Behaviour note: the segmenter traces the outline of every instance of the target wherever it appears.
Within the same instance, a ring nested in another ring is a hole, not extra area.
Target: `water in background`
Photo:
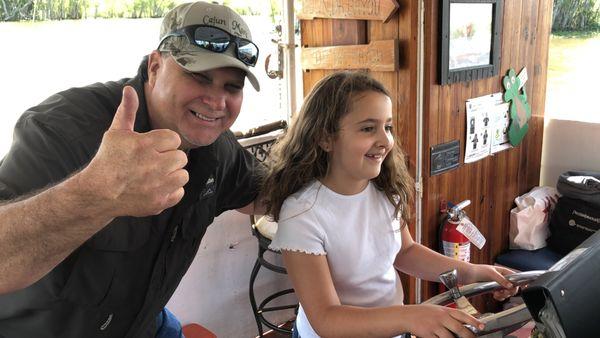
[[[82,86],[95,82],[102,82],[133,76],[142,57],[157,46],[161,19],[91,19],[25,23],[12,23],[0,22],[0,40],[3,46],[0,56],[0,64],[3,73],[0,79],[0,159],[10,147],[13,125],[24,110],[40,102],[55,92],[75,86]],[[600,78],[600,67],[596,67],[596,59],[600,53],[600,34],[589,37],[551,37],[545,117],[600,123],[600,105],[592,100],[597,97],[597,82]],[[247,82],[243,109],[233,129],[242,130],[271,121],[285,118],[284,90],[280,81],[269,80],[263,71],[264,59],[272,51],[274,44],[270,42],[273,25],[262,17],[245,17],[253,31],[254,39],[261,49],[260,58],[254,73],[258,76],[262,89],[258,95]]]
[[[600,81],[600,68],[597,64],[597,60],[600,53],[600,34],[585,37],[570,37],[552,36],[550,41],[548,75],[548,81],[546,91],[546,104],[545,119],[558,119],[600,123],[600,104],[595,101],[598,97],[598,81]]]
[[[7,152],[12,141],[12,129],[19,116],[28,108],[37,104],[56,92],[76,86],[83,86],[96,82],[105,82],[135,75],[139,64],[143,56],[151,52],[158,44],[161,19],[92,19],[88,20],[72,20],[26,23],[0,22],[0,40],[3,46],[0,55],[0,64],[3,73],[0,79],[0,159]],[[246,82],[242,112],[233,129],[242,130],[286,117],[280,98],[285,91],[281,87],[280,81],[271,80],[267,78],[263,69],[264,60],[273,44],[270,41],[273,24],[261,17],[245,17],[252,30],[254,40],[261,49],[261,56],[254,71],[261,84],[261,92],[257,94],[250,84]]]

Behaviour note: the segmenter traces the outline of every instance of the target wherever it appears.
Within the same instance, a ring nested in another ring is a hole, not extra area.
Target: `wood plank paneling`
[[[320,47],[306,47],[301,50],[301,59],[302,69],[308,70],[317,69],[367,69],[371,71],[386,72],[393,72],[398,70],[398,44],[397,39],[389,39],[385,40],[375,40],[371,41],[367,44]]]
[[[395,137],[399,139],[407,156],[407,163],[410,171],[414,177],[415,169],[416,145],[416,101],[417,59],[416,55],[417,47],[417,21],[412,19],[417,17],[418,2],[410,0],[400,0],[398,10],[394,16],[386,23],[371,21],[367,23],[368,32],[367,41],[375,41],[396,38],[399,42],[399,69],[395,72],[371,72],[372,76],[382,82],[391,93],[393,106],[393,112],[395,124]],[[414,293],[415,279],[402,276],[405,293],[405,302],[414,303],[415,297]],[[414,235],[414,221],[408,227]]]
[[[423,220],[422,237],[424,245],[438,249],[439,204],[442,199],[454,202],[470,199],[473,203],[466,210],[488,241],[482,250],[472,249],[472,261],[478,263],[493,263],[497,254],[508,248],[509,213],[515,197],[526,192],[538,184],[540,166],[550,27],[552,12],[552,0],[504,0],[504,8],[500,75],[494,77],[470,82],[439,86],[438,81],[439,27],[440,1],[424,1],[425,41],[424,87],[423,146]],[[418,0],[400,0],[398,10],[388,22],[325,19],[301,20],[302,46],[311,47],[363,44],[378,40],[399,39],[399,70],[395,72],[372,72],[373,76],[385,84],[392,94],[396,134],[408,156],[410,171],[415,174],[416,141],[417,63]],[[530,76],[525,88],[533,111],[529,133],[519,146],[469,164],[463,164],[466,128],[466,114],[465,101],[471,98],[503,91],[501,80],[510,67],[519,72],[525,65]],[[457,169],[430,178],[429,148],[448,141],[459,140],[461,144],[461,165]],[[320,78],[332,71],[313,70],[303,73],[305,95]],[[425,283],[422,296],[425,300],[439,291],[435,283]],[[408,303],[413,302],[414,280],[404,279]],[[488,308],[494,305],[486,300],[478,302]],[[410,230],[414,235],[414,225]]]
[[[363,44],[367,43],[366,38],[366,22],[363,20],[322,19],[316,19],[312,20],[301,20],[301,47],[317,47],[346,45]],[[303,72],[303,86],[305,97],[316,82],[328,74],[334,72],[331,70],[311,70]]]
[[[398,6],[394,0],[378,0],[377,2],[365,1],[358,2],[329,0],[303,0],[302,5],[297,12],[297,17],[301,19],[312,19],[316,17],[327,18],[350,19],[373,20],[378,20],[387,22],[395,12]]]
[[[439,2],[426,2],[426,46],[425,133],[425,149],[435,145],[457,139],[461,142],[461,154],[464,158],[466,118],[465,101],[470,98],[502,91],[501,79],[509,68],[514,68],[518,73],[525,65],[530,73],[537,71],[536,76],[530,76],[526,86],[528,97],[534,113],[530,123],[530,130],[521,145],[473,163],[462,164],[458,169],[438,176],[430,177],[425,173],[425,191],[423,213],[423,244],[437,248],[438,207],[441,198],[456,202],[469,198],[473,202],[466,210],[489,241],[482,250],[472,249],[472,261],[478,263],[493,263],[496,256],[508,248],[509,213],[515,197],[538,185],[543,131],[543,118],[549,31],[550,27],[552,1],[548,0],[505,0],[504,5],[500,76],[465,83],[442,86],[437,85],[439,13]],[[437,292],[437,286],[432,283],[425,283],[423,298],[427,299]],[[492,304],[484,300],[477,302],[489,308]],[[427,157],[425,166],[428,170],[430,164]]]

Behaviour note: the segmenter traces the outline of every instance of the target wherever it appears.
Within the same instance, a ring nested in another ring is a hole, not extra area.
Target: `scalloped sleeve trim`
[[[269,245],[269,249],[280,252],[281,251],[288,251],[292,252],[301,253],[318,256],[325,256],[326,254],[327,253],[321,250],[313,250],[301,248],[296,248],[285,246],[281,246]]]

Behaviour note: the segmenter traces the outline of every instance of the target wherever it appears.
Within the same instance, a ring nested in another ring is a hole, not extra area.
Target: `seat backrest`
[[[259,161],[263,162],[267,157],[270,151],[271,147],[280,136],[284,134],[287,127],[287,121],[278,121],[250,129],[245,132],[239,132],[235,134],[240,144],[256,157]]]
[[[259,161],[263,162],[267,157],[272,146],[278,138],[284,134],[287,127],[287,121],[278,121],[250,129],[246,132],[240,132],[235,134],[241,145],[256,157]],[[257,236],[262,236],[263,238],[259,237],[259,241],[270,242],[273,238],[277,229],[277,223],[268,220],[267,217],[260,215],[250,215],[250,221],[253,230],[253,234]]]
[[[263,236],[270,240],[272,240],[274,237],[278,227],[277,223],[268,219],[268,217],[264,216],[259,217],[252,215],[253,216],[251,220],[254,219],[254,223],[252,223],[253,228],[257,231]]]

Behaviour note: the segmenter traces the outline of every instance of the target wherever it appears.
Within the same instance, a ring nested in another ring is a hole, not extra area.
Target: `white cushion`
[[[277,233],[278,224],[275,222],[269,220],[266,216],[262,216],[256,221],[255,226],[259,233],[265,237],[271,240],[274,238],[276,231]]]

